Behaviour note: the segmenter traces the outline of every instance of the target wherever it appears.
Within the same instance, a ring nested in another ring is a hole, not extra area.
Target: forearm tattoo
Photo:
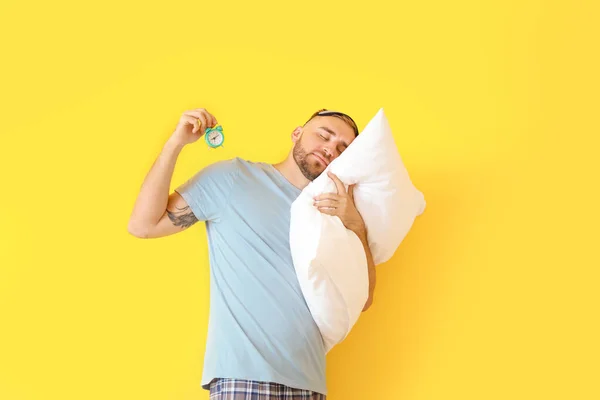
[[[182,208],[177,208],[177,211],[171,211],[167,209],[167,213],[169,218],[175,226],[180,226],[186,228],[192,225],[198,221],[189,206]]]

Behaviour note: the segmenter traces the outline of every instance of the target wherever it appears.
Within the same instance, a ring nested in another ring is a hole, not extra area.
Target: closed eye
[[[319,135],[323,140],[327,140],[329,139],[324,136],[325,135],[320,134]]]

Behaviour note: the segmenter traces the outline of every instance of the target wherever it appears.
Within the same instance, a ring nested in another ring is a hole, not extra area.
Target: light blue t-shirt
[[[320,332],[311,315],[302,293],[294,268],[289,244],[290,206],[301,192],[270,164],[234,158],[207,166],[177,188],[177,192],[185,199],[199,221],[206,221],[210,260],[210,313],[203,373],[201,385],[206,390],[212,378],[235,378],[278,383],[295,388],[326,394],[325,364],[326,352]]]

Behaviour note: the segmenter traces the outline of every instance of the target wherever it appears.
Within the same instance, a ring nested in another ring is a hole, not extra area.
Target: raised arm
[[[216,118],[204,109],[196,109],[184,112],[174,132],[163,147],[161,152],[153,164],[142,185],[128,223],[128,233],[140,238],[153,238],[167,236],[184,230],[194,224],[197,220],[186,201],[176,192],[168,193],[177,159],[184,146],[198,140],[204,133],[206,128],[217,124]]]

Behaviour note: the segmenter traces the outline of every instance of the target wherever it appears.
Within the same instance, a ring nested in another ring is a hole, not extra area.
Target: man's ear
[[[295,128],[292,133],[291,138],[294,143],[298,141],[299,140],[301,136],[303,131],[303,127],[301,126],[299,126]]]

